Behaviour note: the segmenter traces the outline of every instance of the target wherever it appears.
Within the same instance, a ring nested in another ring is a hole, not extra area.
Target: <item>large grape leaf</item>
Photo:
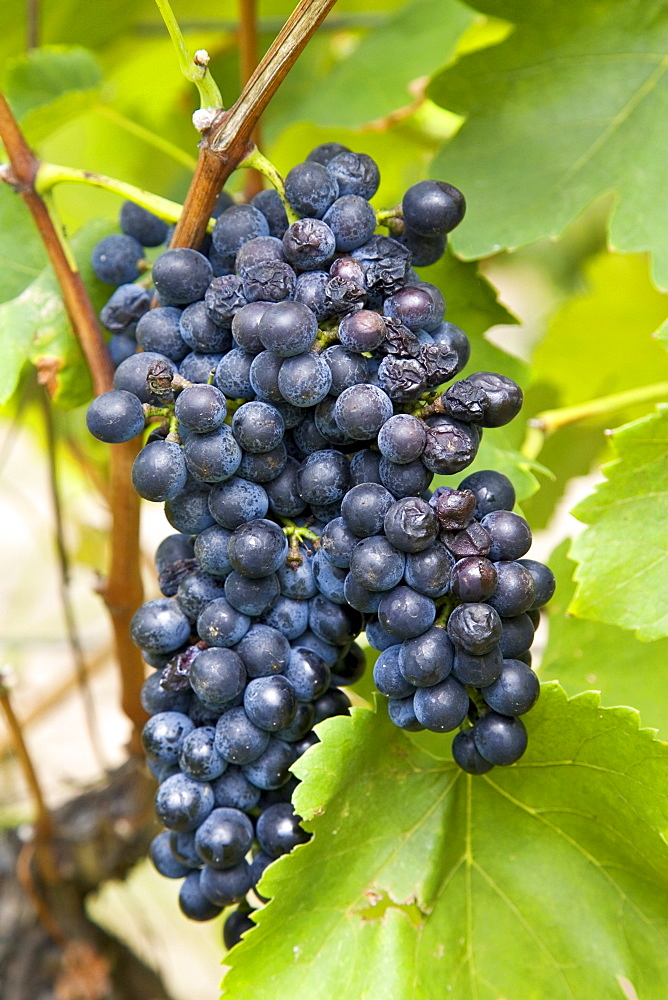
[[[572,578],[574,565],[567,557],[569,542],[565,541],[554,552],[549,561],[557,580],[557,590],[547,609],[549,620],[549,638],[539,667],[542,680],[557,679],[571,694],[593,686],[601,691],[606,704],[634,706],[640,713],[643,722],[668,732],[668,687],[665,682],[666,665],[668,661],[668,638],[642,644],[628,630],[601,622],[584,620],[568,614],[567,609],[575,590],[575,584]]]
[[[55,401],[64,406],[71,407],[79,405],[88,400],[92,392],[91,380],[79,345],[72,331],[56,278],[51,268],[47,267],[39,275],[19,296],[0,305],[0,352],[2,359],[0,370],[0,403],[7,401],[14,391],[24,364],[29,361],[35,365]],[[97,307],[101,306],[110,293],[110,288],[94,278],[90,262],[92,247],[114,228],[108,220],[92,220],[73,237],[71,243],[80,271]]]
[[[401,7],[384,23],[368,33],[346,58],[335,65],[297,110],[295,116],[321,125],[354,128],[384,117],[395,110],[411,104],[416,97],[409,92],[410,83],[433,72],[453,56],[458,39],[475,19],[474,11],[455,0],[413,0]]]
[[[224,995],[237,1000],[329,1000],[334,996],[380,1000],[592,1000],[620,1000],[621,978],[645,1000],[664,1000],[668,990],[668,956],[664,945],[668,919],[668,852],[663,834],[668,824],[668,746],[655,741],[653,730],[639,730],[637,713],[626,708],[602,709],[593,691],[568,700],[559,685],[549,683],[528,719],[529,749],[519,765],[477,778],[463,775],[452,762],[426,751],[389,723],[385,711],[353,710],[353,719],[337,718],[320,727],[323,744],[308,752],[294,768],[303,779],[294,801],[314,839],[269,869],[259,889],[274,898],[256,917],[258,924],[226,961],[231,968],[223,983]]]
[[[649,640],[668,635],[668,487],[668,406],[661,405],[656,413],[612,431],[611,441],[618,458],[604,468],[606,481],[597,486],[594,493],[576,506],[572,514],[590,526],[574,539],[570,554],[579,563],[574,576],[579,586],[568,610],[581,617],[606,622],[637,631],[639,638]]]
[[[96,103],[102,81],[101,69],[94,55],[81,47],[52,46],[34,49],[9,61],[6,73],[6,95],[28,141],[32,143],[39,142],[70,120],[92,108]]]
[[[651,250],[655,256],[655,277],[660,286],[668,286],[668,237],[664,221],[668,208],[664,166],[668,152],[668,132],[664,126],[668,112],[668,10],[663,0],[583,0],[574,4],[554,0],[476,0],[478,10],[514,21],[517,28],[503,44],[467,56],[434,78],[428,92],[435,101],[468,119],[452,143],[445,146],[432,165],[433,176],[441,176],[464,189],[469,202],[467,217],[453,237],[455,249],[465,257],[480,257],[502,248],[516,247],[542,237],[559,235],[586,205],[603,192],[615,191],[617,199],[610,222],[610,244],[624,251]]]
[[[648,259],[643,255],[618,255],[603,253],[591,259],[585,267],[586,291],[567,300],[551,320],[545,336],[534,353],[532,375],[534,381],[554,384],[559,392],[557,405],[565,406],[643,385],[662,378],[661,372],[668,373],[665,352],[652,334],[665,320],[668,313],[668,299],[651,284]]]

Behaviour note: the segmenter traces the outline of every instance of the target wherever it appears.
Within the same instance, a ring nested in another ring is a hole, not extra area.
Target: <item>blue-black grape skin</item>
[[[416,686],[407,680],[399,668],[399,657],[401,649],[401,644],[395,644],[382,651],[374,664],[373,673],[374,682],[380,693],[392,698],[404,698],[415,694]]]
[[[209,921],[220,914],[222,907],[214,904],[204,895],[200,886],[200,871],[192,871],[185,878],[179,893],[179,906],[183,914],[190,919],[197,921]]]
[[[461,731],[455,735],[452,745],[453,758],[460,768],[467,773],[477,775],[487,773],[493,766],[481,756],[476,747],[472,728]]]
[[[162,764],[176,763],[184,740],[195,728],[191,719],[185,714],[174,711],[165,711],[152,716],[145,724],[142,733],[142,743],[145,752],[149,758]]]
[[[298,700],[304,702],[311,702],[321,696],[328,688],[330,681],[330,670],[326,663],[314,650],[300,645],[298,638],[292,646],[289,662],[285,672],[285,677],[291,684]]]
[[[270,858],[275,859],[289,852],[298,845],[305,843],[309,840],[309,835],[300,826],[300,817],[295,814],[291,803],[276,803],[265,810],[259,818],[257,825],[257,838],[261,848]]]
[[[384,629],[399,640],[414,638],[432,626],[436,617],[436,608],[433,600],[414,591],[409,586],[399,586],[385,594],[380,603],[378,612],[379,620]]]
[[[182,772],[195,780],[209,782],[221,776],[227,767],[227,763],[220,756],[215,747],[215,728],[211,726],[203,726],[195,729],[184,738],[179,755],[179,766]]]
[[[374,592],[391,590],[400,583],[404,575],[405,557],[403,553],[396,550],[388,539],[381,535],[367,537],[360,540],[353,551],[351,559],[350,572],[357,582],[367,590]]]
[[[140,272],[139,265],[144,256],[143,247],[134,237],[123,234],[110,234],[95,245],[92,255],[92,267],[97,277],[102,281],[108,284],[118,286],[135,281]]]
[[[342,501],[341,515],[342,525],[352,535],[362,538],[383,532],[384,519],[394,502],[394,498],[390,492],[380,484],[371,482],[360,484],[349,489]]]
[[[160,785],[157,809],[169,828],[152,850],[166,875],[185,878],[180,906],[193,919],[209,919],[255,886],[270,859],[308,839],[288,802],[297,783],[288,768],[318,740],[312,726],[351,707],[340,686],[357,683],[365,668],[365,652],[353,642],[364,625],[370,645],[380,651],[374,674],[394,724],[407,731],[448,732],[469,717],[474,724],[453,740],[454,760],[471,775],[519,758],[527,738],[513,716],[530,708],[538,690],[529,652],[539,608],[551,597],[554,581],[549,569],[523,557],[531,541],[527,525],[511,511],[516,496],[508,478],[488,470],[466,477],[460,487],[472,489],[476,520],[458,523],[428,490],[434,473],[458,473],[476,456],[482,426],[501,426],[521,404],[520,388],[504,377],[483,371],[444,387],[468,361],[471,346],[462,330],[445,320],[444,295],[411,268],[436,261],[465,206],[461,194],[445,182],[421,182],[406,193],[403,237],[375,235],[376,212],[369,203],[380,178],[372,159],[335,143],[321,145],[288,175],[288,197],[305,217],[290,226],[277,192],[261,192],[251,205],[237,205],[223,192],[214,212],[216,230],[198,252],[183,248],[163,252],[154,265],[159,307],[149,311],[152,292],[126,277],[101,316],[112,333],[116,398],[127,402],[110,426],[104,427],[104,396],[87,416],[104,440],[127,441],[144,427],[142,403],[174,404],[179,440],[163,425],[153,428],[135,466],[135,485],[147,498],[165,500],[165,515],[175,530],[155,557],[163,599],[147,603],[135,616],[131,634],[154,673],[142,688],[142,704],[152,718],[145,732],[150,768]],[[147,232],[138,245],[121,236],[129,265],[138,271],[152,224],[164,234],[165,225],[131,204],[124,209],[127,233]],[[283,825],[284,846],[269,849],[263,833],[252,871],[244,857],[253,834],[247,811],[267,829],[274,814]],[[410,410],[421,393],[440,387],[442,412],[418,419]],[[151,364],[182,375],[161,395],[149,391],[146,372]],[[246,830],[235,856],[218,814],[236,813]],[[224,931],[228,947],[251,925],[244,901]],[[464,685],[476,687],[493,711],[470,701]],[[190,687],[171,690],[189,669]],[[317,537],[293,535],[304,527]]]
[[[92,401],[87,410],[86,421],[88,429],[93,436],[106,443],[122,443],[130,440],[143,431],[145,420],[141,402],[134,393],[121,389],[115,389],[102,394]]]
[[[196,695],[206,704],[215,709],[223,709],[243,693],[247,678],[244,664],[237,652],[233,649],[221,647],[213,647],[202,651],[194,658],[189,676],[191,686]]]
[[[213,809],[197,830],[195,836],[195,845],[197,852],[205,864],[217,869],[230,869],[240,864],[250,848],[253,838],[253,826],[248,817],[240,810],[227,807],[219,807]]]
[[[294,689],[287,676],[278,675],[257,678],[250,680],[244,692],[244,708],[250,720],[261,729],[273,733],[283,729],[290,724],[297,710],[297,697]]]
[[[120,215],[120,225],[123,233],[134,238],[144,247],[155,247],[165,242],[167,236],[168,224],[146,209],[129,200],[122,204]]]
[[[210,601],[224,596],[224,582],[218,577],[209,574],[200,569],[196,569],[184,576],[180,581],[177,588],[176,597],[180,607],[192,622],[196,621],[199,615]]]
[[[213,809],[214,801],[212,789],[208,783],[196,781],[182,773],[177,773],[165,779],[160,785],[156,795],[156,811],[160,820],[167,829],[177,832],[186,832],[194,830],[200,825]]]
[[[514,659],[505,659],[503,663],[503,667],[497,679],[483,689],[483,696],[487,704],[497,713],[507,716],[519,716],[529,711],[537,701],[540,691],[540,685],[536,674],[522,661]]]
[[[170,835],[169,831],[163,831],[152,839],[149,849],[149,856],[156,870],[165,877],[172,879],[185,878],[191,869],[188,865],[182,863],[174,857],[170,844]]]
[[[238,864],[233,867],[224,869],[215,868],[206,864],[199,875],[201,892],[213,904],[219,907],[225,907],[241,900],[251,888],[250,866],[245,860],[241,860]]]
[[[454,648],[445,630],[438,626],[433,626],[425,632],[415,638],[404,641],[399,647],[398,666],[401,673],[408,683],[416,687],[427,687],[441,682],[451,673],[454,660]]]
[[[143,604],[133,615],[130,627],[132,641],[140,648],[149,650],[156,653],[167,653],[178,649],[189,636],[191,628],[190,622],[174,600],[166,598],[159,598]]]
[[[513,617],[528,611],[533,605],[535,598],[535,585],[534,580],[529,570],[520,563],[515,561],[501,561],[494,564],[497,576],[495,591],[487,598],[488,603],[497,610],[502,617]]]
[[[226,579],[224,586],[225,596],[230,604],[237,610],[252,617],[258,617],[264,613],[278,596],[280,591],[278,580],[275,574],[256,579],[250,579],[234,570]]]
[[[244,766],[244,773],[256,786],[264,790],[272,790],[279,789],[291,779],[289,769],[296,758],[296,753],[293,744],[286,743],[279,738],[271,736],[267,748],[262,755],[251,763]]]
[[[503,658],[498,646],[494,646],[491,650],[481,655],[472,654],[458,648],[455,649],[453,669],[453,675],[463,684],[481,688],[493,683],[500,675],[503,665]]]
[[[449,732],[455,729],[462,723],[468,712],[469,700],[465,687],[452,676],[448,676],[438,684],[427,687],[418,688],[414,697],[414,708],[417,719],[425,728],[435,732]]]
[[[176,443],[164,440],[151,442],[143,447],[135,459],[132,469],[132,483],[135,490],[142,498],[155,502],[162,502],[174,498],[185,486],[188,472],[182,448]]]
[[[143,351],[151,351],[161,353],[177,364],[181,362],[191,350],[191,345],[187,344],[182,337],[180,323],[182,313],[180,309],[170,306],[153,308],[141,317],[136,328],[136,340]]]
[[[180,247],[165,251],[155,262],[152,269],[152,279],[159,294],[162,305],[187,305],[203,298],[213,277],[211,265],[208,259],[198,251],[188,248]]]
[[[243,707],[233,707],[220,716],[216,728],[215,746],[220,755],[228,762],[242,767],[259,758],[268,747],[270,735],[252,723],[248,718]]]
[[[242,661],[250,678],[273,675],[283,672],[287,667],[290,656],[290,646],[287,638],[277,629],[264,623],[254,623],[235,648],[236,653]]]
[[[476,721],[473,730],[476,748],[483,758],[493,765],[498,766],[507,766],[516,762],[525,752],[527,745],[527,732],[520,718],[507,717],[491,711]]]

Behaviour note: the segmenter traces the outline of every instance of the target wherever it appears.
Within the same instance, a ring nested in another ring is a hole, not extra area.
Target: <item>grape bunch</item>
[[[413,270],[437,261],[466,208],[462,194],[446,182],[426,180],[411,186],[398,208],[377,215],[370,203],[381,179],[374,160],[333,142],[318,147],[286,175],[284,196],[264,190],[246,205],[220,195],[214,229],[200,251],[177,247],[160,253],[148,274],[144,250],[169,238],[166,226],[138,205],[123,205],[120,234],[105,237],[93,251],[93,266],[100,279],[117,286],[101,312],[115,366],[114,389],[93,401],[86,416],[91,434],[108,443],[126,442],[153,425],[131,473],[138,495],[163,504],[173,531],[156,550],[156,568],[163,597],[145,603],[135,614],[130,632],[150,669],[141,697],[149,718],[142,737],[150,768],[159,782],[155,808],[166,830],[154,839],[150,854],[158,872],[181,879],[180,907],[192,919],[204,920],[239,902],[224,926],[228,947],[251,925],[246,897],[271,861],[308,839],[290,803],[296,781],[288,769],[317,739],[312,726],[351,707],[343,688],[361,679],[365,663],[359,633],[379,652],[373,678],[394,723],[404,730],[454,731],[453,757],[471,775],[517,761],[527,745],[522,716],[539,696],[530,651],[539,610],[555,589],[550,570],[525,556],[532,540],[528,524],[512,510],[516,498],[509,479],[493,471],[476,472],[452,487],[433,484],[434,476],[458,476],[474,461],[484,429],[507,424],[522,407],[521,389],[505,376],[483,371],[452,381],[469,361],[470,345],[464,332],[446,319],[443,294]]]

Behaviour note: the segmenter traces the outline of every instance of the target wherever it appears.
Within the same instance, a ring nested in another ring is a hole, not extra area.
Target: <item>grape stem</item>
[[[10,690],[10,679],[6,668],[0,671],[0,703],[2,707],[26,784],[34,801],[37,819],[35,825],[35,840],[44,875],[52,882],[56,880],[56,867],[51,848],[51,840],[54,828],[52,816],[47,806],[32,758],[24,738],[23,729],[14,711]]]
[[[668,399],[668,382],[661,382],[602,397],[572,406],[543,411],[528,421],[526,434],[521,450],[524,456],[533,459],[537,458],[548,436],[565,427],[593,418],[606,416],[624,408],[642,403]]]
[[[64,182],[84,184],[106,190],[141,206],[167,222],[177,223],[181,216],[184,206],[123,181],[96,172],[49,163],[41,162],[38,168],[35,180],[35,191],[43,196],[51,192],[56,185]],[[210,218],[207,225],[207,231],[212,231],[216,219]]]
[[[252,135],[259,119],[281,83],[318,27],[335,4],[337,0],[301,0],[244,87],[238,100],[229,111],[221,111],[203,136],[197,167],[184,206],[184,210],[173,237],[172,246],[189,246],[198,248],[205,233],[207,223],[222,187],[233,171],[252,152]]]
[[[285,560],[291,568],[295,569],[302,564],[303,558],[300,549],[300,544],[305,538],[312,542],[315,548],[319,548],[320,540],[318,535],[305,526],[300,527],[295,525],[293,521],[285,517],[278,517],[283,525],[283,530],[289,540],[289,550]]]
[[[319,330],[311,349],[313,353],[319,354],[330,346],[339,342],[338,335],[338,329],[329,331],[325,330]]]
[[[223,108],[222,96],[208,69],[209,57],[205,50],[198,50],[193,57],[188,50],[181,30],[168,0],[155,0],[158,8],[169,33],[178,57],[181,72],[185,78],[196,85],[199,93],[201,108]]]
[[[401,204],[389,209],[380,209],[376,211],[376,217],[377,225],[388,226],[394,219],[403,219],[403,210]]]
[[[279,195],[284,206],[289,223],[296,222],[299,218],[290,205],[285,195],[284,181],[281,175],[271,161],[261,153],[256,146],[238,166],[242,168],[250,168],[258,171],[268,179]]]
[[[129,487],[131,467],[140,445],[139,439],[110,447],[111,564],[107,580],[101,591],[112,621],[118,667],[121,679],[121,701],[123,710],[133,724],[130,746],[131,753],[142,754],[140,732],[146,717],[139,701],[144,669],[139,651],[130,640],[129,627],[132,614],[142,602],[143,591],[139,567],[139,498]],[[0,170],[0,178],[11,185],[26,203],[38,230],[61,290],[66,311],[89,368],[96,395],[113,388],[113,366],[99,327],[96,314],[66,241],[44,199],[33,187],[40,162],[28,145],[4,96],[0,93],[0,136],[10,163]]]

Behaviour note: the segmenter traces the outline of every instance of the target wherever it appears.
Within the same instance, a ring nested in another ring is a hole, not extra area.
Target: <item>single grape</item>
[[[243,662],[235,650],[227,648],[213,647],[198,653],[190,668],[189,679],[192,689],[204,704],[214,709],[222,709],[242,694],[246,683],[246,673]]]
[[[342,501],[342,522],[347,530],[358,537],[365,537],[377,534],[383,531],[384,521],[394,502],[392,494],[382,485],[372,482],[359,484],[348,491]]]
[[[244,766],[244,773],[249,780],[258,787],[264,790],[274,790],[280,788],[290,780],[290,767],[296,758],[295,745],[281,740],[275,737],[270,737],[268,746],[262,755],[251,763]]]
[[[163,780],[156,793],[155,807],[158,817],[165,827],[176,832],[184,832],[195,830],[206,818],[213,808],[214,800],[210,784],[196,781],[182,773],[177,773]]]
[[[245,860],[241,860],[236,866],[222,870],[206,864],[199,875],[200,881],[200,888],[204,896],[213,904],[219,907],[226,907],[242,899],[251,888],[251,882],[250,867]]]
[[[284,301],[270,304],[263,313],[258,325],[258,335],[265,349],[272,351],[280,357],[286,358],[301,354],[309,349],[314,342],[318,331],[317,321],[313,312],[304,303],[293,301]]]
[[[333,232],[336,242],[336,250],[340,252],[347,252],[361,247],[372,236],[376,226],[376,217],[374,209],[365,198],[351,192],[336,199],[324,214],[324,220]]]
[[[454,597],[463,602],[480,602],[490,597],[494,592],[497,582],[497,571],[495,566],[490,560],[480,557],[467,557],[456,562],[451,572],[451,590]]]
[[[297,698],[301,702],[312,702],[326,691],[330,683],[330,669],[317,652],[308,647],[303,647],[297,642],[292,646],[289,662],[285,672],[285,677],[291,684]]]
[[[86,423],[89,431],[95,438],[106,443],[121,443],[131,440],[143,431],[145,420],[141,402],[134,393],[120,389],[114,389],[95,398],[89,406],[86,415]]]
[[[204,895],[200,886],[200,871],[192,871],[186,876],[179,893],[179,906],[183,914],[191,920],[200,921],[208,921],[213,919],[221,913],[222,907],[214,904]]]
[[[466,716],[469,705],[469,699],[465,688],[452,676],[448,676],[443,681],[431,686],[418,688],[414,697],[414,709],[417,720],[427,729],[436,732],[450,732],[459,726]]]
[[[455,608],[450,615],[447,626],[448,633],[456,647],[474,655],[483,655],[493,649],[497,644],[501,636],[502,630],[501,620],[497,612],[487,604],[479,603],[462,604]]]
[[[253,624],[235,648],[236,653],[242,661],[249,677],[254,678],[280,673],[284,671],[288,665],[290,654],[290,647],[287,638],[277,629],[264,624]]]
[[[177,588],[176,594],[179,605],[191,621],[196,621],[199,615],[211,600],[224,596],[224,582],[218,577],[212,576],[196,567],[193,572],[186,572],[182,575]]]
[[[408,464],[419,459],[424,449],[426,442],[426,429],[424,424],[415,417],[404,413],[400,413],[391,417],[380,429],[378,436],[378,446],[382,455],[390,461],[397,464]]]
[[[166,366],[168,372],[175,373],[177,368],[174,363],[163,355],[155,352],[145,352],[129,357],[118,366],[114,375],[114,390],[125,390],[132,393],[143,403],[149,403],[155,405],[162,405],[162,399],[150,390],[147,379],[150,372],[154,365]]]
[[[179,324],[179,333],[182,340],[191,350],[203,353],[224,353],[232,347],[230,333],[216,324],[210,317],[206,308],[206,304],[202,299],[189,305],[180,313]],[[155,312],[160,310],[151,310]]]
[[[171,834],[167,831],[163,831],[153,838],[149,847],[149,856],[159,874],[171,879],[184,878],[191,870],[190,866],[182,863],[175,858],[170,845]]]
[[[154,308],[143,315],[137,324],[136,333],[136,340],[144,352],[157,352],[169,358],[177,364],[183,360],[190,351],[190,346],[183,339],[181,335],[180,320],[183,313],[180,309],[170,306]]]
[[[168,521],[176,530],[189,534],[198,534],[216,523],[209,510],[208,501],[211,487],[202,483],[193,482],[187,484],[173,499],[166,502],[165,507],[165,515]]]
[[[130,633],[132,640],[139,648],[158,653],[167,653],[177,650],[189,637],[191,628],[189,620],[173,599],[159,598],[145,603],[134,613],[130,626]]]
[[[224,589],[225,596],[230,604],[237,610],[245,614],[256,617],[262,615],[279,595],[280,591],[278,580],[275,574],[257,579],[251,579],[234,570],[225,580]]]
[[[370,199],[377,191],[380,181],[380,173],[377,165],[371,157],[363,153],[341,152],[328,161],[326,168],[337,181],[339,195],[356,195],[364,199]]]
[[[476,722],[473,728],[473,732],[476,748],[483,758],[493,765],[506,766],[513,764],[523,755],[527,746],[527,734],[523,722],[518,718],[511,718],[491,711]]]
[[[402,203],[403,217],[407,225],[414,231],[425,236],[446,235],[460,223],[465,213],[466,203],[463,195],[458,189],[443,181],[423,180],[411,186],[404,196]]]
[[[419,460],[402,465],[398,465],[382,457],[379,466],[379,472],[382,484],[398,499],[418,497],[428,489],[434,474]]]
[[[486,653],[481,655],[476,655],[466,652],[460,648],[456,648],[454,657],[453,674],[461,683],[480,688],[492,683],[497,679],[501,672],[504,663],[498,644]]]
[[[405,555],[393,547],[389,539],[380,535],[365,538],[359,541],[352,552],[350,571],[357,582],[368,591],[390,591],[399,584],[403,577],[405,565]]]
[[[225,598],[217,598],[209,603],[197,620],[197,631],[201,639],[212,646],[223,647],[232,647],[243,637],[250,627],[250,618],[234,609]]]
[[[336,421],[340,429],[355,440],[368,440],[374,438],[382,426],[393,414],[392,400],[379,388],[368,384],[359,384],[344,390],[337,399],[334,411]]]
[[[327,395],[331,387],[332,379],[331,371],[324,358],[312,352],[308,352],[287,358],[282,364],[278,374],[278,387],[284,399],[295,406],[302,408],[314,406],[322,401]]]
[[[415,714],[414,707],[414,698],[412,695],[404,698],[388,698],[388,714],[393,724],[399,728],[406,731],[413,732],[423,731],[425,727],[419,722]]]
[[[215,806],[237,809],[247,812],[257,806],[261,792],[251,784],[237,765],[228,765],[226,771],[218,778],[213,781],[211,786],[214,794]]]
[[[120,285],[112,294],[100,312],[100,320],[105,327],[114,334],[124,332],[139,320],[151,308],[151,293],[140,285],[129,283]]]
[[[144,499],[157,502],[173,499],[185,486],[188,472],[183,450],[179,444],[165,440],[158,440],[145,445],[136,457],[132,467],[132,482],[134,490]]]
[[[436,609],[432,599],[413,591],[410,587],[403,585],[395,588],[384,595],[380,603],[378,611],[379,620],[384,629],[399,640],[404,640],[420,635],[432,626],[436,617]]]
[[[314,161],[308,161],[296,165],[288,173],[285,179],[285,195],[292,208],[300,215],[318,219],[322,218],[338,196],[339,192],[338,184],[332,174],[322,165]]]
[[[91,263],[96,276],[105,283],[118,286],[135,281],[140,272],[140,263],[145,255],[142,245],[132,236],[117,234],[111,234],[98,242],[93,249]]]
[[[272,627],[277,629],[289,640],[297,639],[306,629],[308,622],[308,602],[300,600],[294,600],[280,595],[264,617],[264,622]]]
[[[265,676],[250,680],[244,692],[244,708],[250,721],[261,729],[272,733],[283,729],[290,724],[295,715],[297,707],[297,695],[294,687],[290,682],[289,667],[285,676]]]
[[[223,393],[213,385],[194,385],[184,389],[178,394],[175,405],[175,414],[180,425],[188,430],[201,434],[216,430],[223,425],[227,412],[227,402]]]
[[[414,590],[434,599],[444,596],[450,588],[450,577],[455,560],[448,550],[441,541],[437,541],[432,545],[418,553],[410,553],[406,555],[405,577],[406,583]]]
[[[210,483],[221,483],[231,478],[238,469],[242,458],[242,453],[229,427],[224,423],[216,429],[203,433],[192,433],[186,438],[183,448],[184,459],[187,470],[199,481]]]
[[[215,729],[211,726],[203,726],[195,729],[187,735],[183,741],[179,756],[179,765],[182,772],[195,780],[208,782],[220,777],[228,765],[218,753],[214,745]]]
[[[251,372],[254,356],[242,348],[234,348],[222,356],[215,370],[214,383],[218,389],[231,399],[249,399],[255,394],[251,379]]]
[[[165,251],[154,262],[152,270],[152,278],[160,297],[161,304],[166,306],[188,304],[203,299],[213,276],[210,262],[204,255],[191,248],[180,247]]]
[[[231,530],[235,529],[246,522],[264,518],[268,510],[268,500],[267,495],[263,488],[258,484],[234,476],[223,482],[219,482],[213,487],[209,496],[209,508],[216,521],[223,526]]]
[[[278,193],[272,189],[260,191],[251,201],[252,206],[260,211],[264,215],[267,222],[270,235],[276,237],[281,238],[288,226],[288,221],[284,206]]]
[[[243,766],[259,758],[265,751],[269,743],[269,734],[252,723],[241,706],[230,709],[221,715],[216,726],[215,746],[222,758],[233,764]]]
[[[313,453],[307,458],[298,475],[298,487],[302,497],[307,503],[319,505],[331,504],[342,499],[348,488],[350,480],[350,474],[349,465],[344,455],[337,451],[329,449]]]
[[[317,270],[334,256],[336,245],[336,240],[332,231],[324,221],[311,218],[303,218],[289,226],[283,236],[283,247],[286,258],[293,266],[304,271]]]
[[[408,683],[417,687],[428,687],[441,682],[449,675],[452,670],[454,659],[454,648],[444,628],[433,626],[421,635],[403,642],[399,648],[398,659],[399,670]]]
[[[307,842],[311,836],[303,830],[300,825],[301,818],[294,813],[294,809],[290,803],[278,803],[267,808],[258,819],[257,828],[257,838],[261,848],[272,860],[292,851],[294,847]]]
[[[387,511],[384,521],[384,529],[389,542],[397,549],[403,552],[413,553],[421,551],[431,546],[438,536],[439,528],[437,517],[427,502],[417,497],[408,497],[396,501]]]
[[[187,715],[174,711],[165,711],[152,716],[145,724],[142,733],[142,743],[145,753],[151,760],[164,764],[170,764],[177,763],[184,740],[194,729],[194,724]]]
[[[535,595],[533,603],[530,610],[536,610],[544,606],[550,600],[554,593],[556,586],[556,582],[553,574],[549,567],[535,560],[529,559],[520,559],[519,564],[529,571],[534,581],[535,591]]]
[[[288,543],[285,534],[280,527],[273,522],[265,519],[248,520],[237,527],[229,541],[228,556],[233,567],[247,577],[256,578],[272,575],[282,566],[288,553]]]

